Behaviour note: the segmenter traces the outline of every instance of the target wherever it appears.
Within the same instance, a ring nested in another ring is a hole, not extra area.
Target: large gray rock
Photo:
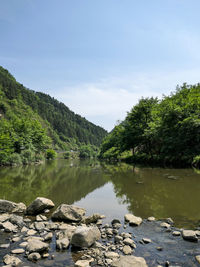
[[[98,228],[96,227],[91,227],[79,226],[81,227],[77,227],[77,228],[73,235],[71,240],[71,244],[77,247],[85,248],[89,247],[95,243],[95,241],[99,240],[101,238],[101,234]]]
[[[37,197],[27,208],[26,213],[29,215],[34,215],[44,212],[45,209],[49,209],[54,207],[55,206],[53,202],[49,199],[41,197]]]
[[[112,266],[115,267],[148,267],[148,265],[146,263],[145,259],[141,257],[129,256],[120,256],[120,258],[112,263]]]
[[[142,222],[142,218],[135,216],[132,214],[126,214],[124,217],[125,221],[129,222],[130,225],[139,226]]]
[[[191,230],[183,230],[182,233],[182,237],[186,240],[191,241],[195,241],[193,242],[198,241],[198,238],[195,231]]]
[[[78,222],[82,220],[84,215],[85,215],[85,209],[76,206],[64,204],[61,204],[52,215],[52,219],[55,220],[71,221]]]
[[[45,243],[39,240],[35,239],[36,240],[32,239],[29,242],[28,240],[28,245],[27,245],[26,249],[29,253],[36,252],[40,252],[38,253],[48,250],[48,244]]]
[[[17,203],[6,200],[4,200],[0,199],[0,213],[24,213],[26,211],[26,207],[24,203]]]

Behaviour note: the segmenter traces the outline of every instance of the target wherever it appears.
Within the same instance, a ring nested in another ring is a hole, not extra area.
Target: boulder
[[[193,242],[198,241],[198,238],[195,232],[196,231],[190,230],[184,230],[183,229],[182,234],[183,239],[190,241],[195,241]]]
[[[83,218],[83,223],[89,224],[92,223],[98,223],[96,222],[102,218],[102,215],[101,215],[97,213],[93,214],[93,215]]]
[[[21,262],[22,261],[18,258],[14,256],[10,256],[8,253],[7,255],[5,255],[3,259],[4,263],[8,265],[15,266],[19,265]]]
[[[129,222],[130,225],[139,226],[142,222],[142,218],[135,216],[132,214],[126,214],[124,217],[125,221]]]
[[[71,244],[74,246],[84,248],[86,247],[87,248],[94,244],[95,242],[101,238],[101,234],[98,228],[96,227],[91,227],[79,226],[81,227],[77,227],[76,231],[74,233],[71,240]]]
[[[129,256],[119,256],[121,257],[117,260],[113,262],[111,266],[116,267],[148,267],[148,265],[146,263],[145,259],[141,257]]]
[[[126,255],[132,254],[132,250],[130,246],[129,245],[125,245],[123,248],[123,253]]]
[[[36,240],[32,239],[29,242],[28,240],[28,245],[27,245],[26,249],[29,253],[36,252],[40,252],[38,253],[48,250],[48,244],[45,243],[39,240],[35,239]]]
[[[17,203],[6,200],[4,200],[0,199],[0,213],[24,213],[26,211],[26,207],[24,203]]]
[[[28,255],[28,260],[35,262],[40,259],[41,259],[41,255],[39,253],[35,252]]]
[[[64,204],[61,204],[52,215],[52,219],[55,220],[71,221],[78,222],[82,220],[84,215],[85,215],[85,209],[76,206]]]
[[[21,227],[25,226],[23,225],[25,224],[22,216],[19,216],[15,214],[12,214],[9,219],[10,222],[17,225],[17,226]]]
[[[45,209],[49,209],[54,207],[55,206],[53,202],[49,199],[41,197],[37,197],[27,208],[26,213],[29,215],[36,215],[40,213],[44,212]]]
[[[3,227],[5,232],[16,232],[17,231],[17,227],[13,225],[13,224],[8,221],[7,222],[1,223],[0,226]]]

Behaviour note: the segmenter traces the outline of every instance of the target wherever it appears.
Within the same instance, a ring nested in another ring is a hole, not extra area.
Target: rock
[[[50,256],[49,253],[45,253],[41,256],[44,258],[48,258]]]
[[[199,264],[200,264],[200,255],[195,256],[196,259]]]
[[[146,244],[153,242],[151,240],[151,239],[146,238],[142,238],[142,241]]]
[[[53,233],[51,232],[49,233],[47,233],[44,237],[44,241],[48,241],[52,240],[53,236]]]
[[[45,224],[42,222],[35,222],[34,225],[36,230],[40,231],[44,229],[45,228]]]
[[[198,237],[200,236],[200,230],[196,230],[195,232]]]
[[[98,220],[101,219],[102,216],[100,214],[96,213],[92,215],[87,217],[83,218],[83,223],[89,224],[92,223],[97,223]]]
[[[69,242],[68,238],[62,238],[64,239],[60,239],[56,241],[56,248],[60,250],[67,249],[69,245],[70,242]]]
[[[61,204],[52,215],[52,219],[55,220],[71,221],[78,222],[82,220],[84,215],[85,215],[85,209],[75,206],[65,204]]]
[[[198,241],[198,239],[196,235],[195,231],[191,230],[184,230],[183,229],[182,234],[183,239],[190,241]]]
[[[161,227],[166,228],[168,229],[168,227],[169,229],[171,225],[165,222],[162,222],[160,225]]]
[[[22,216],[17,216],[19,215],[12,214],[9,219],[10,222],[17,225],[17,226],[22,227],[24,226],[24,221]]]
[[[147,220],[150,222],[155,221],[155,217],[151,216],[152,217],[148,217]]]
[[[105,257],[111,259],[118,258],[119,256],[119,254],[115,252],[106,252],[104,255]]]
[[[7,221],[7,222],[2,223],[0,224],[2,228],[3,227],[5,231],[6,232],[16,232],[17,231],[17,227],[15,226],[11,223]]]
[[[28,236],[32,236],[36,234],[38,232],[32,229],[30,230],[28,230],[27,233]]]
[[[26,250],[30,252],[28,253],[35,252],[42,252],[48,250],[48,244],[45,243],[39,240],[35,239],[35,240],[33,239],[29,241],[28,242],[28,246],[27,244]]]
[[[19,237],[16,237],[12,238],[12,242],[17,242],[21,240],[21,237],[17,236]]]
[[[43,221],[47,221],[47,217],[43,215],[37,215],[36,217],[36,221],[39,222]]]
[[[128,255],[132,253],[132,250],[130,246],[126,245],[122,248],[124,249],[122,250],[125,255]]]
[[[40,259],[41,259],[41,255],[39,253],[35,252],[36,253],[32,253],[28,255],[28,260],[35,262],[36,261]]]
[[[136,246],[133,240],[129,238],[125,238],[123,241],[124,244],[130,246],[134,248],[136,248]]]
[[[174,236],[180,236],[181,234],[181,232],[177,231],[173,231],[172,234]]]
[[[26,210],[26,208],[25,204],[21,203],[17,203],[6,200],[4,200],[0,199],[0,213],[24,213]]]
[[[89,267],[90,265],[90,261],[86,260],[77,260],[79,261],[75,262],[75,267]]]
[[[71,244],[77,247],[81,247],[82,248],[87,247],[85,248],[89,247],[95,243],[95,241],[99,240],[101,237],[101,235],[99,229],[96,227],[89,227],[79,226],[81,227],[77,227],[77,228],[73,235],[71,240]]]
[[[24,226],[23,228],[22,226],[21,232],[27,232],[29,229],[28,228]]]
[[[14,256],[10,256],[8,253],[7,255],[5,255],[3,259],[4,263],[8,265],[15,266],[19,265],[21,262],[22,261],[18,258]]]
[[[111,223],[112,225],[117,224],[121,224],[120,220],[117,219],[113,219]]]
[[[41,197],[39,197],[35,199],[27,208],[26,213],[29,215],[35,215],[41,213],[46,209],[49,209],[54,207],[55,206],[53,202],[49,199]]]
[[[124,217],[125,221],[129,222],[130,226],[131,225],[139,226],[142,222],[142,218],[135,216],[132,214],[126,214]]]
[[[0,216],[0,222],[4,222],[8,220],[9,220],[9,219],[11,215],[6,213],[2,214]]]
[[[25,252],[24,249],[15,249],[10,252],[13,254],[21,254]]]
[[[115,238],[115,242],[118,243],[123,240],[123,237],[122,237],[118,235],[116,235]]]
[[[2,244],[1,243],[0,248],[5,249],[9,248],[10,244],[9,243],[7,244]]]
[[[18,245],[21,247],[27,248],[26,247],[28,244],[28,242],[23,242]]]
[[[140,257],[130,256],[120,256],[120,258],[112,263],[112,266],[115,267],[148,267],[144,258]]]

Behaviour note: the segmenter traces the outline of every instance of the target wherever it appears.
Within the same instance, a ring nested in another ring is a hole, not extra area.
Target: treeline
[[[200,160],[200,84],[192,85],[183,84],[181,87],[177,87],[176,91],[169,96],[164,96],[162,100],[158,100],[157,98],[142,98],[132,109],[127,115],[124,121],[117,125],[109,135],[103,140],[100,151],[100,157],[108,159],[124,159],[128,161],[139,163],[155,163],[167,165],[180,166],[192,165],[199,166]]]
[[[92,156],[92,152],[87,150],[95,150],[97,146],[101,143],[102,139],[106,134],[106,131],[102,128],[95,125],[78,115],[69,110],[65,105],[45,94],[32,91],[26,88],[21,84],[17,82],[13,76],[5,69],[0,66],[0,165],[26,164],[32,162],[36,162],[42,160],[44,157],[49,158],[55,157],[55,150],[61,151],[80,150],[80,155],[83,148],[87,151],[81,154]]]

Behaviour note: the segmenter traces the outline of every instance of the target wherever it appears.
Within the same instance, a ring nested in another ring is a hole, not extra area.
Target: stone
[[[35,262],[40,259],[41,259],[41,255],[39,253],[35,252],[28,255],[28,260]]]
[[[165,222],[162,222],[160,225],[161,227],[166,228],[168,229],[168,227],[169,229],[171,225]]]
[[[174,236],[180,236],[181,234],[181,232],[177,231],[173,231],[172,234]]]
[[[199,264],[200,264],[200,255],[195,256],[196,259]]]
[[[78,222],[82,220],[84,215],[85,215],[85,209],[76,206],[64,204],[61,204],[52,215],[51,219],[56,220],[71,221]]]
[[[50,256],[49,253],[45,253],[41,256],[44,258],[48,258]]]
[[[15,249],[10,252],[13,254],[21,254],[25,252],[24,249]]]
[[[5,222],[0,224],[1,226],[2,227],[3,227],[5,232],[16,232],[17,231],[17,227],[13,225],[13,224],[8,221]]]
[[[146,219],[150,222],[155,221],[155,217],[151,216]]]
[[[10,222],[17,225],[17,226],[22,227],[24,226],[24,222],[23,217],[15,214],[12,214],[9,219]]]
[[[49,209],[54,207],[55,206],[53,202],[49,199],[41,197],[37,197],[27,208],[26,213],[29,215],[36,215],[43,212],[45,209]]]
[[[119,256],[119,254],[115,252],[109,252],[111,251],[107,252],[104,254],[105,258],[114,259],[114,258],[118,258]]]
[[[47,217],[43,215],[39,214],[41,215],[37,215],[36,217],[36,221],[39,222],[43,221],[47,221]]]
[[[123,240],[123,237],[122,237],[118,235],[116,235],[114,239],[116,243],[118,243]]]
[[[113,219],[111,223],[112,225],[117,224],[121,224],[120,220],[118,219]]]
[[[142,238],[142,241],[146,244],[153,242],[151,240],[151,239],[146,238]]]
[[[9,220],[9,219],[11,215],[6,213],[2,214],[0,216],[0,222],[4,222],[8,220]]]
[[[9,248],[10,244],[9,243],[7,244],[2,244],[1,243],[0,248],[5,249]]]
[[[70,243],[68,239],[69,238],[62,238],[64,239],[60,239],[56,241],[56,248],[60,250],[67,249]]]
[[[25,242],[20,243],[19,246],[22,247],[26,248],[26,247],[28,244],[29,243],[25,241]]]
[[[122,248],[124,249],[122,250],[125,255],[128,255],[132,253],[132,250],[130,246],[126,245]]]
[[[96,227],[91,227],[79,226],[74,233],[71,240],[71,244],[74,246],[83,248],[87,247],[85,248],[89,247],[95,243],[95,241],[99,240],[101,238],[101,234],[98,228]]]
[[[129,222],[130,225],[139,226],[142,222],[142,218],[135,216],[132,214],[126,214],[124,217],[125,221]]]
[[[27,227],[23,226],[21,230],[21,232],[27,232],[29,229]]]
[[[129,238],[125,238],[123,241],[124,244],[130,246],[134,248],[136,248],[135,242],[131,239]]]
[[[190,241],[198,241],[198,237],[196,235],[195,231],[191,230],[184,230],[183,229],[182,234],[183,239]]]
[[[18,258],[14,256],[10,256],[8,253],[7,255],[5,255],[3,259],[4,263],[8,265],[15,266],[19,265],[21,262],[22,261]]]
[[[100,214],[96,213],[92,215],[87,217],[83,218],[83,223],[89,224],[93,223],[97,223],[98,220],[101,219],[102,216]]]
[[[78,260],[77,263],[76,261],[74,266],[77,267],[89,267],[90,265],[90,261],[86,260]]]
[[[16,237],[12,238],[12,242],[17,242],[21,240],[21,237],[17,236],[19,237]]]
[[[0,213],[25,213],[26,209],[26,205],[25,204],[20,202],[21,203],[16,203],[11,201],[5,200],[0,199]]]
[[[28,236],[32,236],[36,234],[38,232],[32,229],[30,230],[28,230],[27,233]]]
[[[54,233],[50,232],[48,233],[43,237],[44,239],[44,241],[48,241],[52,240],[53,236],[53,234]]]
[[[35,222],[34,225],[35,229],[39,231],[43,230],[45,228],[45,224],[42,222]]]
[[[129,256],[119,256],[121,257],[117,260],[113,262],[111,266],[116,267],[148,267],[148,265],[146,263],[145,259],[141,257]]]
[[[35,252],[42,252],[48,250],[48,244],[45,243],[39,240],[35,239],[35,240],[33,239],[29,241],[28,242],[28,246],[27,244],[26,250],[30,252],[28,253]]]

